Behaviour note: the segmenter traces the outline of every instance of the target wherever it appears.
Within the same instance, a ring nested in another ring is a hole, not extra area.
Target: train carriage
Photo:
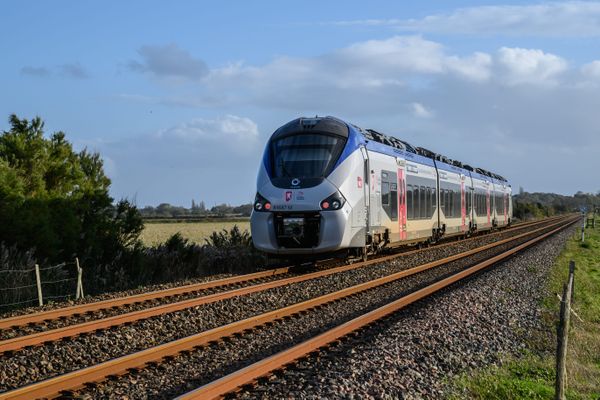
[[[423,148],[415,148],[405,141],[371,130],[366,130],[333,117],[298,118],[278,129],[271,137],[266,147],[257,180],[257,192],[251,219],[252,238],[257,249],[273,254],[307,256],[341,251],[363,256],[389,246],[428,241],[432,242],[451,235],[466,235],[476,230],[488,229],[509,224],[512,213],[510,186],[502,177],[479,169],[474,169]]]

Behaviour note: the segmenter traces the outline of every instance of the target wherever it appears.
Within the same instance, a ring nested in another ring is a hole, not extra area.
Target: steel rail
[[[212,303],[223,300],[254,293],[318,278],[383,262],[400,257],[408,253],[395,254],[349,265],[340,266],[299,276],[287,278],[200,297],[173,303],[161,305],[141,310],[77,324],[0,341],[0,353],[18,350],[28,346],[36,346],[41,344],[126,324],[160,315],[183,310],[189,308]],[[534,230],[481,247],[482,248],[491,247],[509,242],[513,239],[522,237],[549,228],[544,226]],[[561,222],[554,222],[548,226],[554,226]],[[447,260],[457,256],[456,255],[442,260]]]
[[[566,224],[509,250],[416,291],[327,331],[296,345],[207,384],[195,390],[180,396],[176,400],[207,399],[214,399],[221,398],[227,394],[253,382],[262,377],[270,375],[273,371],[283,368],[287,365],[345,337],[350,334],[386,317],[411,304],[435,293],[492,265],[499,262],[565,228],[570,224]]]
[[[35,346],[54,341],[121,325],[165,314],[236,297],[250,294],[335,274],[383,262],[407,255],[407,253],[400,253],[348,265],[341,266],[311,273],[231,290],[173,303],[166,304],[105,318],[36,333],[17,337],[0,341],[0,353],[18,350],[30,346]],[[479,248],[488,248],[508,242],[515,238],[519,238],[548,228],[547,225],[542,227],[519,235],[486,245]],[[456,255],[442,260],[453,259]],[[554,222],[551,226],[561,223]],[[466,252],[458,255],[470,253]]]
[[[285,267],[272,270],[264,271],[221,279],[160,290],[129,296],[67,307],[35,313],[21,315],[0,320],[0,330],[28,325],[30,324],[98,311],[163,298],[210,289],[238,284],[260,279],[267,277],[284,274],[290,272],[290,267]]]
[[[101,363],[7,392],[0,394],[0,400],[29,399],[43,397],[51,397],[83,387],[86,383],[102,381],[108,377],[123,374],[130,370],[142,368],[148,364],[159,362],[164,358],[171,357],[181,352],[192,350],[220,340],[231,335],[253,329],[259,326],[290,316],[297,315],[305,311],[317,308],[326,304],[391,282],[489,249],[531,234],[531,232],[449,257],[443,260],[438,260],[413,268],[334,292],[280,309],[261,314],[177,340]],[[561,229],[573,221],[560,221],[565,224],[556,229]]]
[[[10,329],[42,322],[64,318],[134,304],[181,295],[187,294],[203,290],[211,289],[245,283],[267,277],[284,274],[290,272],[291,267],[284,267],[275,269],[248,274],[206,282],[188,285],[129,296],[60,308],[58,309],[27,314],[1,319],[0,320],[0,330]],[[506,232],[515,229],[520,229],[532,225],[548,222],[553,218],[548,218],[543,220],[537,221],[520,223],[510,228],[495,233]],[[445,242],[438,245],[442,247],[456,243],[454,242]],[[481,236],[475,236],[469,239],[474,239]]]

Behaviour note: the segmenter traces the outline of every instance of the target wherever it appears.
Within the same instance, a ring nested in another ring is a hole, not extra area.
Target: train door
[[[398,221],[398,181],[396,172],[388,170],[381,170],[381,201],[382,207],[390,221]],[[396,231],[394,229],[390,231]]]
[[[375,233],[380,230],[382,222],[382,210],[383,212],[381,193],[381,179],[382,163],[377,153],[370,153],[369,164],[369,226],[371,233]]]
[[[469,172],[469,176],[465,176],[466,186],[466,209],[467,221],[468,229],[471,230],[475,224],[474,217],[474,189],[472,177]]]

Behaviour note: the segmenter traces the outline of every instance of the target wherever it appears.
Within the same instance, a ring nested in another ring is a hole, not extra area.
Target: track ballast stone
[[[576,228],[570,228],[462,284],[458,284],[403,310],[333,347],[277,375],[265,384],[260,384],[253,390],[240,392],[237,396],[245,399],[258,398],[302,398],[309,399],[332,398],[364,399],[373,398],[393,398],[408,399],[444,397],[448,389],[445,384],[453,375],[491,364],[501,364],[506,357],[517,356],[526,348],[529,339],[542,335],[551,340],[554,332],[548,331],[540,317],[540,307],[550,270],[568,239]]]

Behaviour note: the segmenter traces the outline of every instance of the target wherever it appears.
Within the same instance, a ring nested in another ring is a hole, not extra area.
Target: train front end
[[[361,172],[362,160],[358,146],[358,137],[346,123],[331,117],[299,118],[279,128],[269,140],[260,167],[257,182],[257,191],[251,218],[251,230],[254,246],[264,252],[286,256],[319,254],[336,251],[350,246],[356,233],[352,228],[353,207],[362,191],[348,188],[347,178]]]

